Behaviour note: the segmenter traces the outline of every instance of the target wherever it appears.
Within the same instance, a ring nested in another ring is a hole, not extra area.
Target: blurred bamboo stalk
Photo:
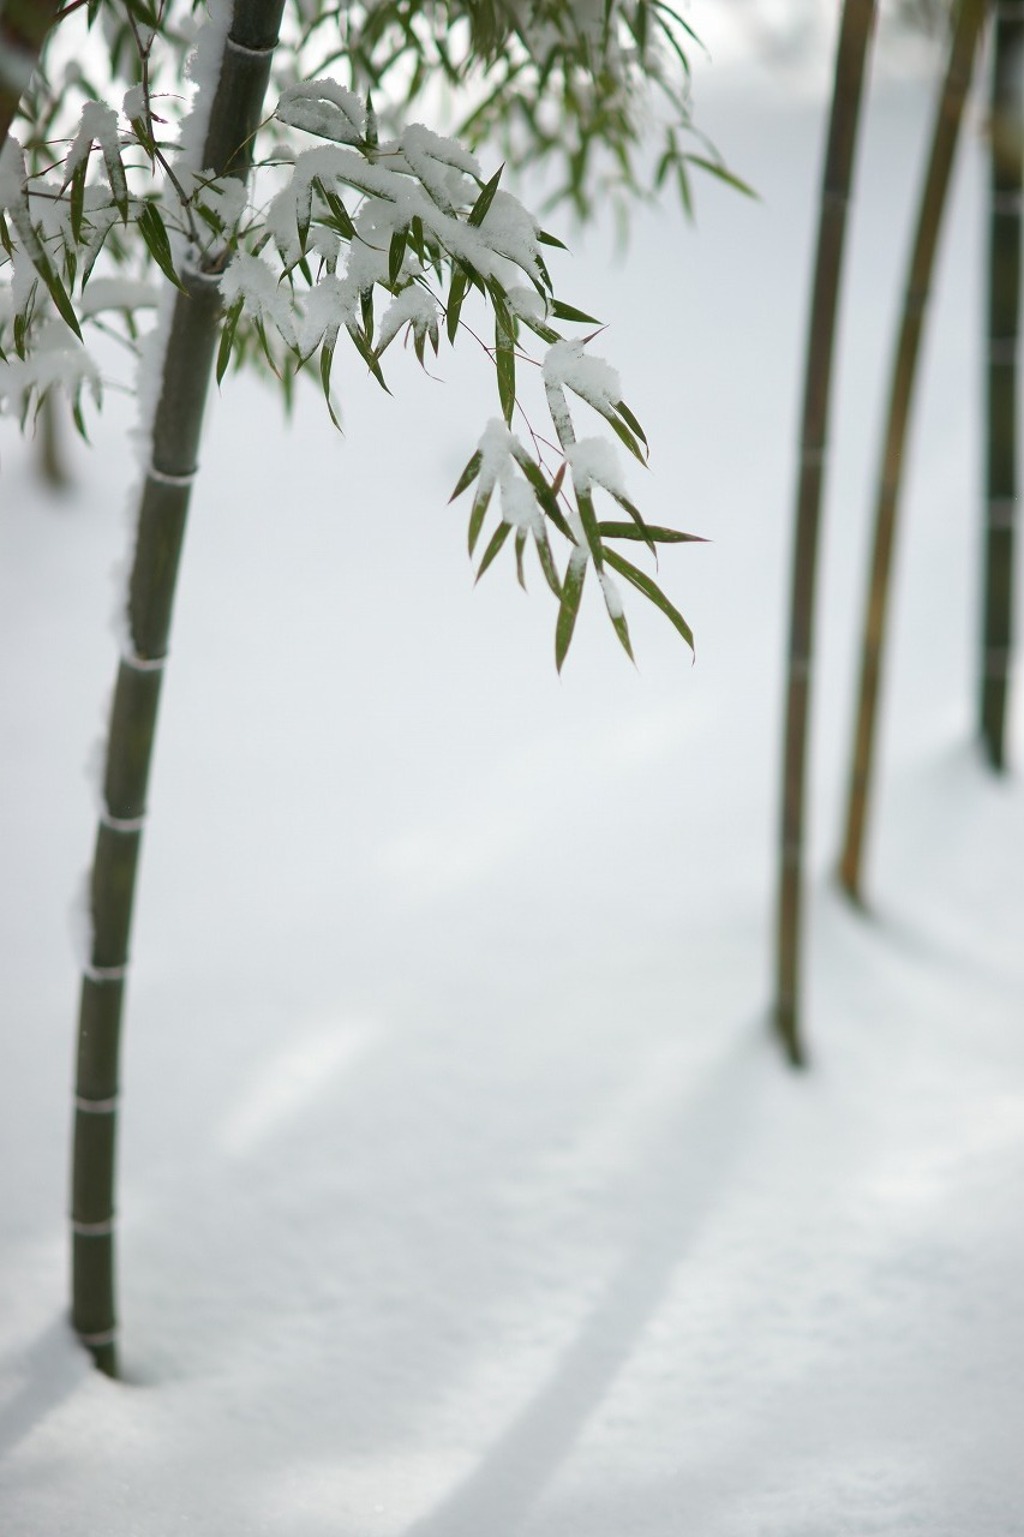
[[[894,543],[906,460],[906,446],[934,266],[973,67],[988,7],[985,0],[963,0],[957,10],[946,72],[939,94],[905,287],[903,307],[893,359],[884,442],[876,495],[873,545],[864,615],[860,676],[843,845],[839,870],[841,885],[854,900],[861,901],[863,853],[875,757],[876,731]]]
[[[56,17],[59,6],[58,0],[0,0],[0,153],[4,146],[21,98],[29,84],[48,32]]]
[[[789,1061],[796,1067],[805,1061],[799,1011],[802,858],[808,722],[817,549],[824,475],[832,363],[848,207],[865,72],[875,17],[875,0],[844,0],[836,59],[831,113],[823,178],[805,374],[792,579],[782,794],[777,944],[777,974],[773,1025]]]
[[[160,385],[137,521],[137,538],[128,596],[129,638],[119,666],[108,737],[103,794],[90,887],[92,930],[90,959],[83,975],[79,1024],[72,1176],[72,1321],[79,1338],[103,1373],[118,1375],[115,1293],[114,1196],[120,1037],[136,879],[160,693],[188,507],[197,468],[205,401],[217,345],[220,301],[217,273],[183,272],[185,292],[177,294],[160,375]],[[216,175],[247,179],[284,0],[235,0],[200,163]]]
[[[988,295],[986,510],[979,728],[988,760],[997,771],[1005,768],[1005,723],[1013,637],[1015,523],[1017,511],[1017,367],[1021,261],[1021,199],[1024,182],[1024,5],[1003,0],[996,4],[990,112],[990,205]]]

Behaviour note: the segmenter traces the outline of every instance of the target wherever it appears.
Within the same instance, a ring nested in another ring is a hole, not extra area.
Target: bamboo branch
[[[844,0],[837,53],[830,123],[824,169],[804,387],[792,580],[782,795],[777,944],[777,970],[774,1025],[790,1063],[801,1066],[805,1057],[799,1022],[799,964],[805,779],[817,550],[825,466],[832,359],[848,207],[865,70],[875,15],[874,0]]]
[[[993,769],[1005,768],[1005,721],[1013,639],[1013,579],[1017,492],[1017,369],[1021,260],[1021,199],[1024,182],[1024,17],[1021,5],[1003,1],[995,5],[995,33],[990,112],[990,228],[989,232],[985,566],[979,718],[981,738]]]
[[[861,900],[862,861],[874,763],[876,730],[893,552],[906,457],[906,447],[934,264],[975,57],[987,10],[986,0],[962,0],[957,13],[947,68],[938,100],[907,277],[902,315],[893,360],[885,435],[875,506],[874,538],[865,608],[860,677],[843,846],[839,873],[842,886],[854,900]]]
[[[132,914],[148,781],[180,557],[192,484],[196,475],[204,406],[216,348],[220,304],[216,273],[182,273],[187,292],[176,295],[152,430],[149,465],[141,493],[128,601],[129,643],[119,667],[108,738],[102,814],[99,821],[91,880],[92,948],[82,982],[72,1181],[72,1318],[77,1334],[103,1372],[117,1376],[117,1327],[114,1294],[115,1157],[119,1046]],[[202,152],[202,168],[218,175],[247,179],[284,0],[236,0]]]

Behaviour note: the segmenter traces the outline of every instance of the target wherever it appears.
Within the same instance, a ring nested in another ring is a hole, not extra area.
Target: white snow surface
[[[818,609],[805,981],[811,1070],[787,1072],[767,1037],[780,710],[800,366],[823,124],[821,101],[739,62],[699,73],[699,120],[762,201],[701,182],[696,229],[670,211],[642,213],[618,266],[599,237],[552,265],[561,292],[610,323],[602,343],[653,446],[637,499],[645,517],[709,537],[662,553],[659,579],[696,629],[697,663],[668,624],[626,593],[638,671],[623,657],[593,585],[561,679],[552,662],[553,605],[533,562],[527,600],[504,553],[476,590],[464,552],[468,500],[445,502],[497,396],[479,351],[463,348],[437,384],[395,348],[388,399],[341,347],[333,375],[347,435],[339,437],[311,389],[288,430],[262,387],[231,380],[214,408],[187,541],[150,798],[124,1043],[119,1260],[125,1382],[93,1373],[66,1327],[66,1184],[76,978],[68,915],[91,851],[93,802],[84,767],[117,661],[106,620],[132,460],[116,408],[98,422],[65,502],[45,498],[11,423],[0,442],[0,848],[0,1083],[0,1531],[10,1537],[1001,1537],[1022,1530],[1024,1038],[1024,698],[1014,689],[1010,775],[993,779],[972,746],[978,571],[984,149],[974,110],[937,275],[898,560],[867,913],[850,911],[833,886],[858,620],[888,352],[929,105],[926,83],[880,81],[870,99],[848,255]]]

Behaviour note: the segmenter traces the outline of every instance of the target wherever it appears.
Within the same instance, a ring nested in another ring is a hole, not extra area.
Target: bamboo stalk
[[[1021,258],[1021,199],[1024,182],[1024,6],[1004,0],[996,4],[990,115],[990,228],[989,235],[985,566],[979,723],[982,742],[993,769],[1005,768],[1005,723],[1013,638],[1013,573],[1017,502],[1017,367]]]
[[[892,564],[909,428],[933,270],[974,61],[987,10],[986,0],[962,0],[957,12],[946,72],[940,91],[907,276],[902,314],[893,360],[885,435],[876,496],[873,545],[864,616],[860,676],[843,848],[839,868],[840,884],[855,901],[861,901],[863,851],[869,810]]]
[[[0,7],[0,152],[4,146],[21,98],[29,84],[48,32],[56,17],[59,0],[2,0]]]
[[[777,923],[777,970],[774,1026],[784,1052],[795,1067],[806,1060],[799,1019],[799,983],[803,830],[817,548],[824,477],[832,361],[847,216],[864,78],[875,13],[874,0],[844,0],[836,60],[832,105],[824,168],[804,388],[792,579],[781,816],[781,842]]]
[[[72,1316],[74,1328],[101,1371],[117,1376],[114,1234],[114,1196],[119,1047],[133,905],[151,759],[179,564],[192,484],[196,473],[204,407],[217,342],[219,302],[216,274],[199,272],[186,279],[187,293],[177,295],[166,346],[147,469],[138,509],[136,546],[128,598],[129,643],[119,665],[108,738],[103,797],[91,877],[92,946],[81,992],[72,1181]],[[202,152],[202,169],[245,180],[251,168],[252,138],[259,121],[284,0],[236,0]]]

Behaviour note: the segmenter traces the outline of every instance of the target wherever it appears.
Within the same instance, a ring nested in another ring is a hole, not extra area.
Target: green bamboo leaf
[[[455,488],[449,498],[449,504],[458,498],[468,487],[478,475],[482,461],[482,453],[478,449],[471,457],[459,478]]]
[[[151,201],[145,203],[137,218],[137,226],[150,253],[160,269],[172,284],[181,291],[185,291],[174,268],[170,243],[162,217],[155,203]]]
[[[346,328],[351,339],[357,350],[380,385],[387,393],[391,393],[384,378],[379,361],[361,330],[354,323],[350,323]]]
[[[644,523],[642,529],[635,524],[611,521],[600,521],[599,528],[603,539],[624,539],[660,543],[707,542],[706,538],[665,527]]]
[[[82,237],[85,187],[87,170],[87,163],[84,159],[74,173],[71,179],[70,194],[70,219],[72,234],[76,243],[81,243]]]
[[[71,301],[60,278],[46,257],[40,254],[33,263],[48,291],[54,305],[61,317],[78,338],[82,339],[81,329]]]
[[[391,240],[389,250],[389,282],[391,286],[395,286],[401,273],[406,251],[409,234],[408,228],[404,228],[395,232]]]
[[[558,238],[546,231],[540,230],[537,235],[537,238],[540,243],[562,250],[568,250],[568,247]]]
[[[499,397],[503,416],[507,424],[511,426],[516,400],[516,384],[515,351],[512,341],[498,318],[496,322],[495,343],[495,358]]]
[[[216,364],[216,381],[218,385],[221,383],[229,365],[232,350],[243,307],[243,302],[240,298],[228,311],[222,328]]]
[[[512,525],[501,521],[491,538],[486,549],[474,581],[478,582],[500,551],[512,531]]]
[[[730,171],[722,164],[689,152],[685,157],[689,164],[701,168],[727,185],[754,200],[760,200],[759,195],[753,188],[734,173]]]
[[[473,556],[491,498],[491,489],[478,493],[472,504],[468,528],[468,555]]]
[[[343,238],[350,241],[356,238],[355,226],[343,202],[336,192],[330,189],[319,179],[315,178],[312,183],[327,204],[336,228]]]
[[[472,226],[477,227],[481,225],[492,203],[504,169],[503,164],[491,179],[484,186],[468,217],[468,223]]]
[[[325,342],[321,348],[320,363],[320,374],[323,393],[331,421],[338,431],[342,430],[340,422],[335,412],[331,396],[330,383],[335,347],[334,343]]]
[[[447,330],[450,343],[454,343],[455,336],[458,328],[460,313],[467,289],[468,281],[466,274],[461,267],[456,266],[453,271],[446,309],[447,313]]]
[[[569,650],[579,610],[588,563],[584,554],[577,549],[571,553],[562,587],[562,596],[556,628],[555,650],[556,668],[560,672]]]
[[[543,524],[533,530],[535,544],[542,571],[549,587],[555,596],[561,602],[562,590],[546,530]]]
[[[371,351],[375,324],[373,289],[371,287],[362,290],[360,297],[360,305],[363,324],[363,329],[367,346]]]
[[[653,580],[642,571],[612,549],[605,548],[605,557],[608,565],[625,577],[634,587],[648,598],[670,621],[695,654],[693,633],[683,617]]]
[[[603,567],[603,547],[599,527],[590,491],[576,491],[576,498],[585,537],[596,568],[600,572]]]
[[[572,306],[561,301],[555,300],[552,306],[552,313],[555,319],[595,324],[601,324],[596,318]]]
[[[524,557],[527,541],[527,532],[523,529],[517,529],[515,543],[515,551],[517,578],[519,584],[523,590],[527,590],[524,565]]]
[[[621,400],[616,403],[616,409],[627,425],[640,441],[644,444],[645,448],[649,447],[647,439],[639,421],[631,410]]]
[[[612,429],[629,451],[642,464],[646,465],[646,457],[633,433],[625,423],[613,415],[602,412]]]
[[[606,596],[606,606],[608,614],[616,634],[629,659],[635,664],[635,657],[633,652],[626,618],[624,613],[614,613],[609,605]]]

